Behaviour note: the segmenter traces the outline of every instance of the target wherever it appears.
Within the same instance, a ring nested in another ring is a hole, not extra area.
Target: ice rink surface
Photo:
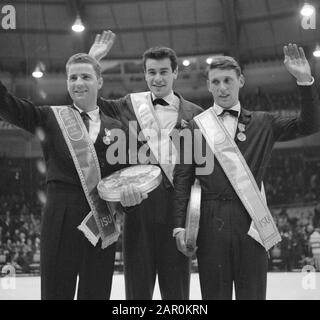
[[[301,273],[297,272],[287,273],[277,273],[273,272],[268,274],[267,297],[268,300],[320,300],[320,273]],[[32,277],[17,277],[10,280],[9,278],[0,278],[0,300],[40,300],[40,277]],[[111,297],[112,300],[124,300],[125,296],[124,287],[124,279],[123,274],[115,274],[114,276]],[[198,274],[192,274],[191,281],[190,300],[200,300],[201,297]],[[157,301],[161,299],[157,282],[153,299]]]

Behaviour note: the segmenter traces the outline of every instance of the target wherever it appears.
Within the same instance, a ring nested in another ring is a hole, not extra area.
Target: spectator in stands
[[[320,228],[320,202],[318,202],[314,209],[313,224],[314,227],[316,228]],[[320,200],[319,198],[318,200]]]
[[[280,246],[282,262],[282,266],[284,271],[291,271],[293,267],[292,250],[292,232],[291,232],[289,224],[285,224],[281,229],[279,227],[279,231],[281,235],[282,239]]]
[[[313,258],[316,271],[320,271],[320,228],[316,228],[312,234],[311,234],[309,242],[311,247],[312,251]]]

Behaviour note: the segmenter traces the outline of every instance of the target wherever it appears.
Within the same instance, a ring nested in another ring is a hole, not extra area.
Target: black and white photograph
[[[207,315],[209,300],[320,300],[320,0],[2,0],[0,4],[0,300],[110,300],[112,315]],[[142,303],[151,300],[163,301],[151,309]],[[126,304],[127,300],[137,300],[137,306]]]

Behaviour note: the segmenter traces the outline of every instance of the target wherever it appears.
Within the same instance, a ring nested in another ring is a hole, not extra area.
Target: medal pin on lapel
[[[181,128],[183,129],[187,127],[188,123],[189,122],[183,119],[181,119]]]
[[[107,145],[109,145],[111,142],[111,131],[105,128],[104,130],[105,132],[105,136],[103,138],[103,142]]]
[[[246,137],[247,138],[244,132],[245,132],[245,126],[244,124],[239,122],[238,124],[238,128],[240,132],[238,132],[237,137],[238,140],[242,142],[246,141]]]

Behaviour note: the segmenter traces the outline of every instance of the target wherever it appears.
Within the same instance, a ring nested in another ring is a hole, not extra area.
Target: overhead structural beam
[[[185,24],[180,24],[169,26],[159,25],[144,27],[137,27],[113,28],[112,31],[117,34],[124,33],[137,33],[145,31],[163,31],[178,30],[182,29],[189,30],[196,28],[202,28],[219,27],[223,26],[223,22],[205,22],[207,23]],[[53,30],[55,29],[47,30],[38,29],[30,28],[19,29],[5,30],[0,27],[0,33],[4,32],[9,33],[28,33],[41,34],[46,33],[60,35],[66,35],[70,34],[70,30],[61,29]],[[100,33],[102,29],[91,29],[88,33]]]
[[[229,54],[237,59],[238,59],[239,55],[239,24],[237,20],[236,10],[235,6],[236,4],[236,0],[221,0],[224,22],[225,29],[226,31],[227,45],[229,49]]]

